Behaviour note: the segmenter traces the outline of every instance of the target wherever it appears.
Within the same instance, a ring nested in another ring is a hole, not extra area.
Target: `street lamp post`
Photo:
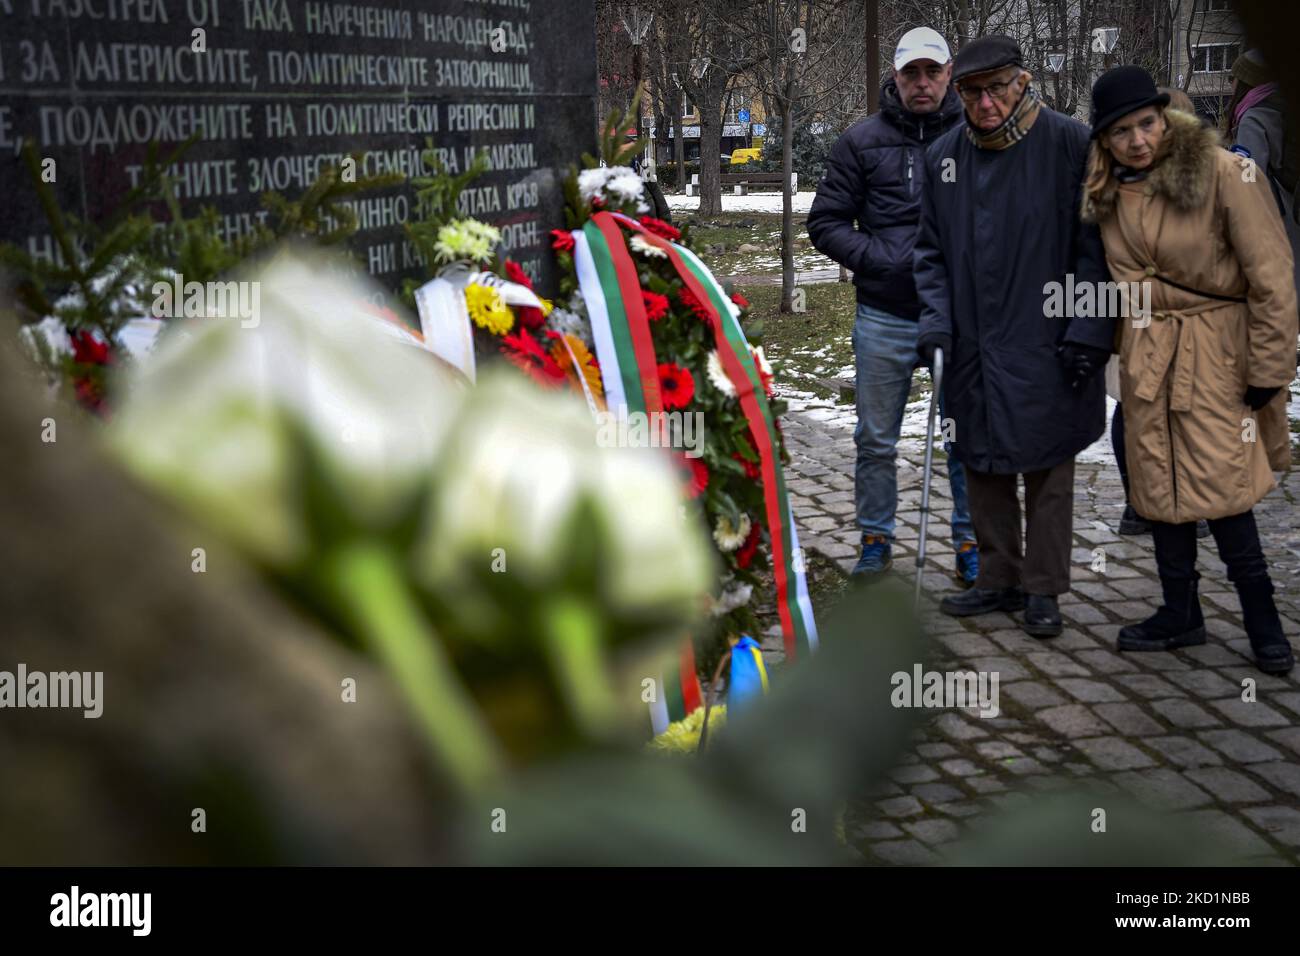
[[[633,75],[634,97],[641,87],[642,81],[642,45],[653,22],[654,13],[645,11],[636,3],[620,7],[620,19],[633,48],[632,71]],[[636,134],[640,136],[641,130],[643,103],[638,109],[638,115],[633,118],[636,126]]]
[[[1103,53],[1103,70],[1108,70],[1112,64],[1112,53],[1117,43],[1120,31],[1118,27],[1095,28],[1092,32],[1092,51]]]
[[[1058,111],[1062,110],[1060,83],[1060,74],[1064,64],[1066,57],[1065,53],[1056,52],[1047,54],[1047,61],[1048,69],[1054,74],[1054,108]]]

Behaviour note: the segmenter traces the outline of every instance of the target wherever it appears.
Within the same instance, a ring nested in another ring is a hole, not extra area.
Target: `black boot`
[[[1206,632],[1197,592],[1197,578],[1171,579],[1161,577],[1164,602],[1154,615],[1142,622],[1122,628],[1118,636],[1118,649],[1122,651],[1166,651],[1181,647],[1205,644]]]
[[[1063,626],[1057,600],[1054,595],[1028,594],[1021,630],[1036,638],[1048,638],[1056,636],[1062,632]]]
[[[1242,607],[1244,625],[1259,669],[1267,674],[1283,674],[1289,672],[1294,665],[1294,657],[1291,646],[1283,632],[1279,615],[1272,597],[1274,590],[1270,578],[1266,575],[1240,579],[1236,584]]]
[[[1118,534],[1125,536],[1147,535],[1151,533],[1151,523],[1139,516],[1131,505],[1126,504],[1118,528]]]
[[[960,617],[980,615],[997,611],[1017,611],[1023,609],[1025,601],[1023,592],[1018,586],[1002,589],[977,587],[943,598],[940,604],[940,610],[947,615]]]

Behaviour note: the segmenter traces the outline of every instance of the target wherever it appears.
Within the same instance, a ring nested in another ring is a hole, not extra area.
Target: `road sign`
[[[766,124],[756,123],[752,127],[753,136],[766,136]]]
[[[750,120],[750,112],[745,109],[738,110],[737,118],[740,123],[748,123]]]

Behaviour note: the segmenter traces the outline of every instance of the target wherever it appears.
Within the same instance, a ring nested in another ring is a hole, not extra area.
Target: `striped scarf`
[[[968,122],[965,128],[966,135],[975,146],[982,149],[1002,150],[1022,140],[1028,133],[1040,112],[1042,101],[1038,91],[1031,85],[1027,86],[1019,102],[1004,122],[998,128],[986,133],[980,131]]]

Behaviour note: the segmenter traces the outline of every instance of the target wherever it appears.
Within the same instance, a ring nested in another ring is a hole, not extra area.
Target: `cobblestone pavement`
[[[1060,598],[1065,632],[1045,642],[1028,637],[1006,613],[957,620],[937,614],[935,600],[954,589],[947,520],[951,504],[944,467],[936,465],[926,563],[927,616],[942,655],[928,669],[1000,672],[1001,717],[983,719],[963,710],[936,711],[884,788],[849,807],[845,826],[849,842],[875,862],[898,864],[942,862],[946,847],[979,825],[980,816],[1071,780],[1123,791],[1160,810],[1183,811],[1250,865],[1300,863],[1300,671],[1279,679],[1254,669],[1236,597],[1209,537],[1200,543],[1201,597],[1210,638],[1206,645],[1172,653],[1119,655],[1114,646],[1119,627],[1150,615],[1160,601],[1150,537],[1120,537],[1114,532],[1124,499],[1114,464],[1092,461],[1076,465],[1072,592]],[[787,473],[802,545],[833,559],[847,573],[856,561],[858,537],[854,524],[852,419],[843,410],[810,408],[789,412],[783,425],[792,461]],[[1296,470],[1255,509],[1287,634],[1300,647],[1300,474]],[[912,579],[918,530],[923,441],[907,437],[900,443],[898,528],[893,571]],[[1256,681],[1257,701],[1243,702],[1243,680]],[[1104,549],[1105,573],[1092,571],[1097,547]]]

